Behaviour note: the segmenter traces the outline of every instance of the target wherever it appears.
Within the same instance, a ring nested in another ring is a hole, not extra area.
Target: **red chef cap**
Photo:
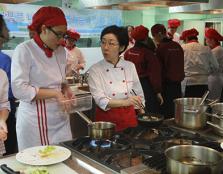
[[[223,41],[223,36],[220,35],[215,29],[209,28],[205,30],[205,37],[216,40],[217,41]]]
[[[52,27],[62,25],[67,25],[66,19],[64,14],[62,10],[61,9],[57,7],[53,7],[49,6],[50,7],[42,7],[34,14],[32,18],[32,22],[31,25],[28,26],[29,29],[32,30],[39,32],[42,25],[47,25],[45,26]]]
[[[172,19],[168,20],[168,28],[176,28],[180,26],[181,25],[180,20],[176,19]]]
[[[69,29],[67,32],[68,37],[73,39],[77,41],[79,38],[80,40],[80,34],[76,31],[73,29]]]
[[[154,35],[159,33],[164,34],[166,34],[166,29],[164,25],[160,24],[156,24],[152,26],[151,31],[152,35],[154,36]]]
[[[131,34],[132,38],[136,40],[137,41],[144,40],[148,37],[149,29],[143,26],[144,25],[138,25],[140,26],[136,26],[132,31]]]
[[[180,37],[181,40],[184,40],[189,37],[198,36],[199,34],[199,33],[195,28],[191,28],[193,29],[183,31]]]

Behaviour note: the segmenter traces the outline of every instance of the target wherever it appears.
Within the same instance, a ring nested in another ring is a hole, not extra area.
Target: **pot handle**
[[[223,119],[223,118],[220,117],[216,114],[211,114],[206,112],[205,114],[208,116],[213,117],[219,119]]]
[[[7,174],[22,174],[20,172],[16,171],[15,171],[7,166],[6,164],[2,164],[0,167],[2,170],[3,171]]]
[[[215,124],[210,122],[211,121],[207,121],[207,124],[211,126],[220,130],[221,131],[223,131],[223,128],[222,128],[219,126]]]
[[[77,111],[76,112],[77,114],[89,124],[92,124],[93,123],[83,112]]]
[[[186,113],[192,113],[196,114],[200,111],[198,110],[194,110],[184,109],[183,112]]]

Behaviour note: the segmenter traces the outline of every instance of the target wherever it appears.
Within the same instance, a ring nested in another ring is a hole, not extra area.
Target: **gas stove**
[[[109,140],[92,140],[89,136],[81,137],[77,138],[71,141],[63,142],[62,145],[77,153],[82,155],[110,169],[116,173],[120,173],[125,174],[134,173],[133,171],[138,174],[142,171],[141,173],[160,174],[166,174],[166,158],[164,153],[166,149],[172,146],[177,145],[200,145],[210,147],[222,152],[220,145],[217,141],[204,136],[196,132],[184,131],[173,126],[165,125],[165,124],[156,128],[152,128],[144,127],[139,126],[134,128],[128,128],[122,132],[118,132]]]

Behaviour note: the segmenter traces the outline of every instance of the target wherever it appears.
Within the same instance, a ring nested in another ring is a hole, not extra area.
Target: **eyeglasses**
[[[49,30],[55,34],[55,35],[58,39],[65,38],[68,36],[64,33],[59,33],[54,30],[50,27],[48,27]]]
[[[109,47],[114,47],[118,45],[119,45],[119,43],[110,41],[106,41],[102,40],[101,42],[100,40],[100,45],[103,46],[109,45],[107,46]]]

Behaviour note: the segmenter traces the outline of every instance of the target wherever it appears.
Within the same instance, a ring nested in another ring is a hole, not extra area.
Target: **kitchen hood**
[[[29,3],[39,1],[41,0],[0,0],[0,3],[15,4],[24,3]]]
[[[206,3],[209,1],[207,0],[146,0],[148,1],[142,0],[79,0],[79,3],[82,8],[86,8],[103,9],[114,9],[112,8],[120,9],[133,10],[138,9],[142,9],[148,7],[165,7],[178,6],[189,5],[199,3]]]
[[[189,5],[184,6],[170,7],[169,10],[170,13],[185,13],[202,14],[218,14],[223,13],[223,0],[209,0],[209,3],[205,3]]]

